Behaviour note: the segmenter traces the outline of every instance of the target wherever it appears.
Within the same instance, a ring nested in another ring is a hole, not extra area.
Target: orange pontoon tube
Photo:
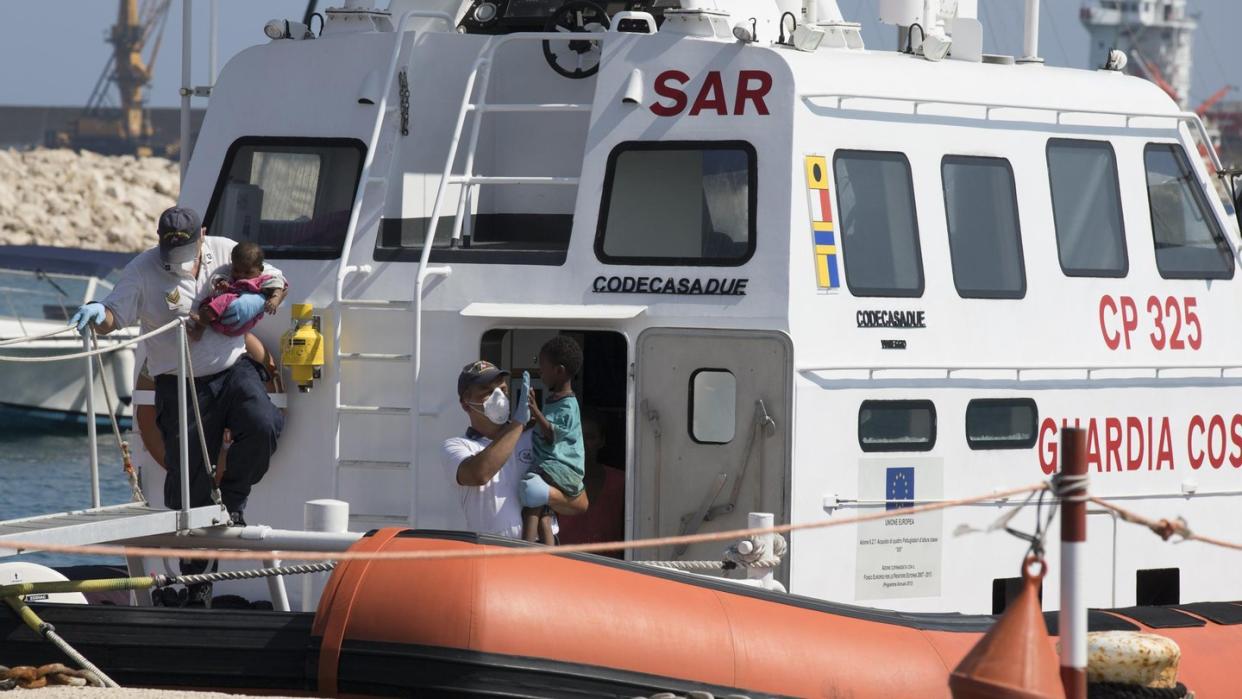
[[[348,561],[337,567],[322,597],[311,636],[318,645],[318,691],[331,695],[404,694],[421,691],[548,696],[634,696],[664,691],[811,697],[949,697],[948,675],[995,619],[987,615],[907,614],[836,604],[587,555],[470,558],[429,561]],[[1183,649],[1182,680],[1201,697],[1228,696],[1237,686],[1232,674],[1242,642],[1242,604],[1209,603],[1217,620],[1173,608],[1136,608],[1130,613],[1172,616],[1183,628],[1135,623],[1121,613],[1091,612],[1091,629],[1151,630],[1175,639]],[[390,551],[441,551],[524,544],[470,534],[387,529],[362,539],[353,550]]]

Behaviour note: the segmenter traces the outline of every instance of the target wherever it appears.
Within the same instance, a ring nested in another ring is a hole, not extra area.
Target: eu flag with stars
[[[891,467],[886,469],[886,511],[910,507],[914,504],[910,502],[894,502],[894,500],[911,500],[915,498],[914,467]]]

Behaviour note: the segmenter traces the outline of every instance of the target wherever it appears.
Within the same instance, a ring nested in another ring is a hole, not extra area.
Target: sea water
[[[84,424],[74,427],[51,427],[10,412],[0,415],[0,521],[92,507],[89,441]],[[100,496],[102,505],[124,504],[132,499],[116,440],[108,428],[100,428],[98,437]],[[9,560],[24,560],[52,566],[95,564],[123,564],[122,558],[55,554],[28,554],[13,558],[0,558],[0,563]]]

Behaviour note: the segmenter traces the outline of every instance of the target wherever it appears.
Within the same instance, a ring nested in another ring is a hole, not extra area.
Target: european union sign
[[[913,500],[915,496],[914,475],[914,467],[891,467],[886,469],[886,511],[910,507],[914,504],[910,502],[894,502],[894,500]]]

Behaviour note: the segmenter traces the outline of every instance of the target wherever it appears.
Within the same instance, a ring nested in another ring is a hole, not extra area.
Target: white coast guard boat
[[[286,20],[268,23],[269,42],[236,55],[220,75],[181,191],[180,204],[203,210],[210,233],[259,242],[290,281],[290,301],[312,305],[325,339],[322,367],[300,367],[276,461],[251,498],[246,517],[286,531],[303,526],[303,501],[329,497],[350,502],[350,531],[390,526],[459,530],[464,524],[439,445],[465,427],[453,384],[463,362],[481,356],[520,374],[550,335],[570,333],[586,351],[576,395],[603,418],[607,447],[600,460],[626,469],[625,532],[631,538],[743,528],[748,510],[774,513],[778,522],[802,522],[978,494],[1039,481],[1057,470],[1060,431],[1068,424],[1087,429],[1092,495],[1125,502],[1153,517],[1189,516],[1198,530],[1228,533],[1242,493],[1242,416],[1234,399],[1241,383],[1237,240],[1197,151],[1202,146],[1220,169],[1201,121],[1150,83],[1121,74],[1119,54],[1100,70],[1053,68],[1039,60],[1034,20],[1021,56],[984,55],[975,1],[879,2],[882,18],[898,27],[901,48],[867,46],[833,0],[648,0],[603,6],[577,0],[351,0],[325,12],[321,33]],[[860,525],[793,533],[779,577],[795,595],[911,613],[1001,611],[1018,584],[1014,570],[1028,544],[1008,536],[953,536],[992,524],[1006,502]],[[1242,558],[1156,542],[1149,533],[1092,510],[1084,571],[1089,606],[1138,608],[1238,599]],[[712,559],[717,545],[632,553],[634,558]],[[255,330],[272,347],[285,327],[268,320]],[[163,474],[147,466],[145,490],[158,493]],[[1044,608],[1059,606],[1059,590],[1047,585]]]

